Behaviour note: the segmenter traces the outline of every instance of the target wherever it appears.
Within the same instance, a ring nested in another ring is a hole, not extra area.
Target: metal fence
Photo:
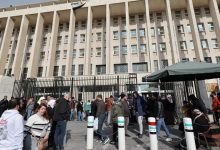
[[[55,98],[59,98],[65,93],[70,92],[72,97],[73,96],[77,99],[81,99],[85,100],[94,99],[97,94],[102,94],[104,98],[105,97],[109,97],[110,95],[117,96],[122,92],[130,93],[136,90],[137,88],[137,74],[120,74],[116,75],[108,75],[86,76],[76,76],[67,78],[65,77],[43,78],[29,78],[25,80],[23,80],[15,81],[14,86],[13,93],[13,97],[22,97],[27,98],[32,97],[39,98],[40,96],[47,95],[49,94],[54,96]]]

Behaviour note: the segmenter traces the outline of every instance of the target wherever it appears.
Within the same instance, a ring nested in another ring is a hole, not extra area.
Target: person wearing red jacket
[[[220,92],[217,93],[217,97],[215,93],[216,92],[212,92],[210,96],[212,99],[212,110],[215,116],[216,120],[217,123],[220,117]]]

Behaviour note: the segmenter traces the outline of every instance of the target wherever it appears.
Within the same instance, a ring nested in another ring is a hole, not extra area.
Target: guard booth
[[[103,98],[110,97],[108,96],[112,95],[116,97],[119,96],[121,92],[131,93],[137,89],[137,74],[134,73],[130,74],[125,74],[107,75],[85,76],[62,77],[44,78],[27,78],[29,79],[15,81],[12,95],[15,97],[23,97],[26,99],[33,96],[36,100],[40,97],[48,94],[52,95],[56,98],[60,98],[65,93],[71,93],[71,96],[78,100],[88,100],[95,99],[96,95],[102,94]]]

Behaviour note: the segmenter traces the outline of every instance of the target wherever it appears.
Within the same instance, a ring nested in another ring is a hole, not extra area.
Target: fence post
[[[93,83],[94,81],[93,86],[93,97],[95,100],[96,94],[95,96],[96,86],[96,77],[94,75],[94,78]]]
[[[124,117],[120,117],[122,116],[118,117],[118,138],[119,150],[125,150],[126,149],[125,146],[125,136],[124,121]]]
[[[186,141],[187,146],[187,150],[196,150],[196,147],[195,142],[193,129],[192,122],[191,118],[183,118],[184,126]]]
[[[87,150],[92,150],[93,148],[93,144],[94,130],[93,131],[94,125],[94,116],[88,116],[87,129]]]
[[[154,117],[150,117],[148,118],[149,130],[150,144],[150,149],[153,150],[158,150],[158,143],[156,129],[156,119]]]
[[[71,79],[71,99],[73,96],[73,76]]]

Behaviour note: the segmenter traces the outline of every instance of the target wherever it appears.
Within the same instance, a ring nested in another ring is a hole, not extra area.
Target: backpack
[[[0,118],[0,141],[3,140],[7,139],[7,132],[8,134],[7,125],[7,120],[5,120],[2,118]]]

